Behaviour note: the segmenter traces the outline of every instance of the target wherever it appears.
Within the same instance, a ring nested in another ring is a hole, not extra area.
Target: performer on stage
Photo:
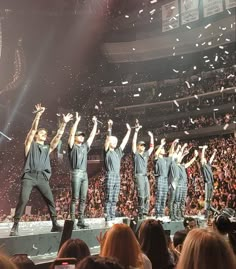
[[[94,116],[92,119],[94,125],[89,137],[86,142],[84,142],[85,138],[85,134],[81,131],[76,131],[81,118],[76,111],[75,121],[70,131],[70,135],[68,141],[68,153],[71,169],[70,173],[71,181],[72,195],[70,209],[70,215],[72,220],[75,221],[75,213],[76,203],[79,199],[78,214],[78,220],[77,225],[74,225],[74,229],[79,228],[89,228],[84,222],[84,213],[85,207],[88,188],[87,162],[87,155],[90,149],[90,147],[93,141],[97,131],[97,118]]]
[[[179,219],[183,219],[184,217],[185,208],[185,204],[187,196],[187,185],[188,183],[186,169],[192,165],[196,160],[198,156],[198,152],[196,149],[194,152],[194,156],[190,161],[186,163],[182,163],[183,158],[187,155],[189,154],[189,150],[187,148],[186,150],[187,144],[183,144],[185,145],[181,148],[179,155],[178,153],[178,158],[177,163],[178,161],[179,175],[179,184],[178,188],[179,188],[177,200],[177,218]]]
[[[51,141],[50,145],[44,145],[47,137],[47,130],[42,128],[38,128],[39,121],[45,109],[40,103],[35,106],[36,110],[36,115],[31,128],[26,138],[25,143],[25,161],[24,172],[22,176],[21,190],[18,205],[17,203],[14,219],[14,223],[9,236],[18,236],[18,228],[20,219],[24,212],[25,207],[28,201],[33,188],[37,188],[43,197],[48,207],[49,212],[52,220],[52,232],[57,232],[62,230],[62,227],[58,225],[57,220],[57,216],[54,202],[52,192],[50,188],[49,181],[51,174],[51,168],[49,155],[57,146],[64,132],[65,127],[67,123],[71,120],[73,116],[71,114],[63,115],[63,121],[57,132],[56,136]]]
[[[179,179],[180,181],[179,169],[177,163],[178,154],[182,146],[178,145],[176,150],[175,151],[175,146],[179,143],[179,139],[176,139],[172,144],[169,156],[172,158],[171,162],[168,176],[169,182],[169,191],[170,189],[169,203],[170,217],[172,221],[178,220],[177,219],[177,201],[179,193]]]
[[[155,205],[156,217],[159,218],[163,218],[164,216],[164,212],[167,198],[168,190],[168,174],[171,161],[171,157],[165,157],[166,152],[164,147],[166,143],[166,141],[164,137],[161,141],[160,145],[156,148],[154,160],[154,171],[156,186],[156,200]]]
[[[118,141],[117,137],[111,135],[112,131],[113,121],[109,119],[108,124],[108,131],[104,147],[104,158],[106,174],[105,179],[105,206],[104,210],[105,216],[105,220],[108,221],[113,220],[115,217],[116,202],[117,203],[120,190],[120,167],[121,159],[123,155],[123,151],[128,141],[131,131],[131,127],[126,123],[127,132],[122,142],[118,148],[116,148]]]
[[[143,219],[144,216],[148,216],[149,211],[150,197],[150,187],[147,175],[148,161],[148,159],[152,152],[154,148],[154,140],[153,135],[149,130],[148,134],[150,137],[150,145],[148,150],[145,150],[146,145],[144,141],[139,141],[137,144],[137,140],[138,132],[143,127],[139,125],[138,121],[136,121],[135,131],[134,134],[132,144],[132,148],[134,164],[134,168],[135,184],[137,188],[138,194],[138,215],[139,219]]]
[[[215,157],[217,150],[215,149],[214,148],[213,153],[208,162],[205,156],[205,152],[208,147],[207,145],[204,145],[202,149],[201,158],[201,169],[203,177],[205,184],[205,217],[208,218],[209,216],[210,211],[211,207],[211,201],[213,193],[214,183],[214,179],[212,169],[212,163]]]

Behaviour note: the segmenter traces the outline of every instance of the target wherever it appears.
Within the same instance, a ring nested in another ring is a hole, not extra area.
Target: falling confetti
[[[189,135],[189,132],[188,131],[184,131],[185,134],[188,135]]]
[[[177,107],[179,107],[179,105],[177,101],[175,99],[174,102]]]

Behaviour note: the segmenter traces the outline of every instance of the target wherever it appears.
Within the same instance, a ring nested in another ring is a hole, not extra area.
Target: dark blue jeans
[[[75,220],[76,203],[79,201],[78,210],[78,219],[79,221],[83,221],[85,208],[86,201],[88,188],[88,178],[87,173],[88,172],[77,169],[75,169],[71,171],[71,180],[72,196],[70,208],[70,213],[72,221],[73,220]]]

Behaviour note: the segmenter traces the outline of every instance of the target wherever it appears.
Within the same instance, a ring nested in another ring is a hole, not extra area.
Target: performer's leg
[[[207,218],[209,217],[210,209],[210,205],[212,192],[213,188],[211,188],[211,185],[213,184],[209,183],[205,183],[205,217]]]
[[[79,198],[79,194],[80,190],[81,181],[79,173],[79,171],[73,170],[75,171],[71,171],[70,175],[71,179],[71,188],[72,194],[70,206],[70,214],[71,220],[75,221],[76,201],[77,202]]]
[[[160,211],[161,205],[161,191],[160,193],[161,189],[161,184],[160,177],[155,177],[156,187],[155,193],[156,195],[155,207],[155,211],[156,217],[161,217]]]
[[[88,190],[88,178],[87,173],[83,173],[83,179],[81,180],[80,195],[79,203],[78,218],[78,222],[77,226],[81,228],[88,228],[88,227],[84,222],[84,214],[86,203],[87,194]]]
[[[144,209],[143,214],[147,216],[149,214],[150,200],[150,187],[148,179],[148,177],[145,177],[144,180],[144,192],[145,196],[144,203]]]
[[[115,218],[116,204],[117,204],[120,191],[120,177],[121,176],[117,175],[115,181],[115,183],[113,189],[112,203],[111,210],[111,219],[114,219]]]
[[[22,180],[21,187],[18,204],[17,204],[14,217],[14,223],[10,233],[10,236],[17,236],[18,234],[18,229],[19,221],[21,217],[22,216],[26,205],[29,199],[32,189],[34,186],[34,180],[26,179],[23,178]]]
[[[180,209],[181,217],[184,218],[185,209],[185,205],[187,196],[187,182],[184,182],[182,188],[181,196],[180,205]]]
[[[45,178],[39,178],[38,181],[37,188],[41,194],[44,200],[45,201],[49,211],[53,226],[51,230],[53,232],[57,232],[62,231],[62,227],[57,223],[57,215],[54,201],[53,196],[49,183],[49,181],[44,179]]]
[[[177,187],[175,188],[174,189],[172,185],[170,188],[170,199],[169,204],[170,212],[170,216],[171,220],[176,220],[176,216],[177,204],[175,202],[176,197],[176,193]]]
[[[114,184],[113,183],[114,179],[113,179],[112,175],[108,174],[105,179],[105,205],[104,209],[105,219],[107,221],[111,220],[111,212],[112,202],[113,188]]]
[[[138,199],[138,214],[140,219],[143,218],[144,208],[144,201],[145,197],[144,188],[144,177],[140,175],[136,175],[135,177],[136,187],[137,185]]]

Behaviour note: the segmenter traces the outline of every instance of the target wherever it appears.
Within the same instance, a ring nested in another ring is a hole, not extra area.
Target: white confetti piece
[[[179,105],[177,101],[175,99],[174,102],[177,107],[179,107]]]
[[[139,10],[139,14],[140,14],[144,11],[143,10],[144,9]]]
[[[228,14],[231,15],[231,11],[227,9]]]
[[[113,92],[116,93],[116,91],[117,90],[113,89]]]
[[[229,126],[228,122],[223,128],[225,131]]]
[[[133,48],[131,49],[134,51],[137,49]]]
[[[129,18],[129,15],[125,15],[125,18]]]
[[[177,128],[177,126],[175,125],[171,125],[172,128]]]
[[[186,84],[188,88],[192,88],[191,87],[188,81],[185,81]]]
[[[99,104],[102,105],[104,103],[101,101],[99,101]]]
[[[163,94],[161,93],[159,93],[158,96],[159,97]]]
[[[128,81],[124,81],[123,80],[122,85],[124,85],[128,84]]]
[[[228,55],[230,53],[228,51],[224,51],[226,52],[224,53]]]
[[[188,135],[189,135],[189,132],[188,131],[184,131],[185,134]]]
[[[199,76],[198,81],[201,81],[202,78],[200,77]]]
[[[195,123],[192,118],[190,118],[190,122],[193,124],[195,124]]]
[[[179,73],[179,71],[175,69],[172,70],[176,73]]]
[[[152,16],[155,12],[156,10],[156,9],[154,9],[149,12]]]
[[[139,97],[140,96],[139,92],[138,94],[133,94],[134,97]]]
[[[215,58],[215,62],[219,61],[218,60],[218,55],[216,55]]]
[[[199,34],[198,38],[201,38],[202,36],[202,34]]]
[[[211,23],[207,24],[204,28],[206,29],[210,27],[211,25]]]
[[[224,88],[223,85],[220,90],[220,92],[223,92]]]
[[[197,43],[194,45],[197,47],[200,45]]]
[[[153,0],[149,2],[152,3],[150,4],[157,3],[157,0]]]
[[[191,27],[187,25],[186,27],[187,29],[191,30]]]
[[[197,66],[194,66],[193,69],[196,70],[197,68]]]
[[[176,41],[179,42],[180,41],[179,38],[176,38]]]
[[[227,76],[227,80],[228,79],[232,77],[235,77],[233,76],[235,75],[231,74]]]
[[[224,49],[224,46],[219,46],[220,49]]]
[[[225,41],[230,42],[231,40],[232,39],[226,38]]]
[[[197,110],[200,111],[200,109],[201,108],[197,107]]]
[[[98,110],[99,108],[96,104],[94,108]]]
[[[198,99],[198,96],[196,95],[193,96],[197,99]]]

